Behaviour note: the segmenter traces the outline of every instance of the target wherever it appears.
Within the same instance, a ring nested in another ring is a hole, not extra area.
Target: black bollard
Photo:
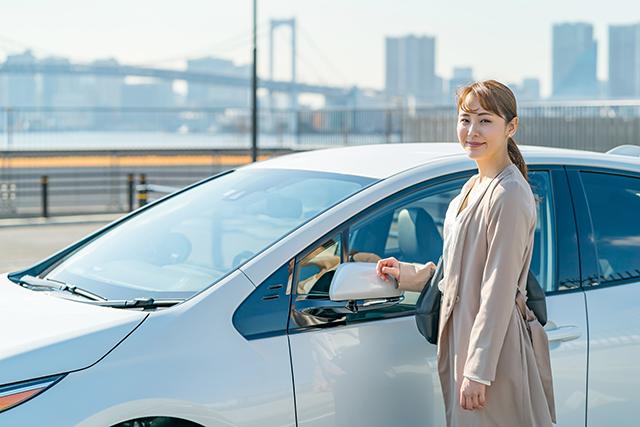
[[[133,211],[134,209],[134,175],[129,173],[127,177],[128,181],[128,198],[129,212]]]
[[[147,201],[146,179],[146,175],[144,174],[140,174],[140,182],[138,192],[138,197],[139,207],[146,205]]]
[[[47,218],[48,216],[48,178],[47,176],[43,176],[41,177],[42,199],[42,217]]]

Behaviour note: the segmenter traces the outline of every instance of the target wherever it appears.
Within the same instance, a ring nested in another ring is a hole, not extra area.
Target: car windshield
[[[372,182],[370,178],[307,171],[247,168],[225,174],[165,200],[94,239],[40,276],[81,287],[108,299],[153,298],[186,298],[206,288],[255,254],[263,250],[301,224]]]

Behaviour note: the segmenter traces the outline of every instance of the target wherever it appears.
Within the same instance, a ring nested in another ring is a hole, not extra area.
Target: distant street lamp
[[[253,0],[253,65],[252,88],[252,161],[257,162],[257,121],[257,0]]]

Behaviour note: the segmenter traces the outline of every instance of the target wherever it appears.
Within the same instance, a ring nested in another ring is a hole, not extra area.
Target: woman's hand
[[[461,387],[460,400],[461,407],[466,410],[472,410],[482,408],[485,404],[485,397],[486,385],[483,384],[476,381],[469,380],[468,378],[464,377]]]
[[[377,262],[376,268],[376,272],[384,281],[390,282],[388,275],[393,276],[397,280],[400,274],[400,265],[398,260],[392,257],[388,258],[382,259]]]

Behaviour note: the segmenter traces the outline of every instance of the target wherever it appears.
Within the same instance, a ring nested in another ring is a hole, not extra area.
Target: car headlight
[[[7,410],[20,404],[34,397],[49,388],[62,379],[66,375],[58,375],[55,376],[15,383],[3,386],[0,386],[0,412]]]

